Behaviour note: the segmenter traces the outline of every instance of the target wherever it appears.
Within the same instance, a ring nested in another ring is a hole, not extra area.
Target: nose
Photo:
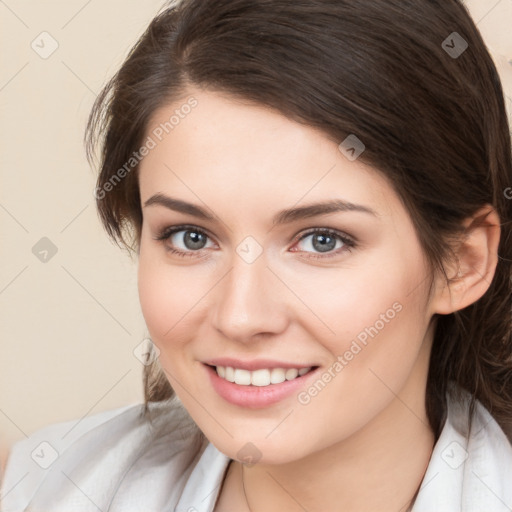
[[[255,262],[247,263],[236,254],[233,259],[232,268],[216,287],[217,291],[214,303],[213,325],[224,337],[244,343],[250,342],[260,335],[281,334],[287,327],[289,320],[285,302],[287,297],[283,284],[267,266],[267,260],[261,255]]]

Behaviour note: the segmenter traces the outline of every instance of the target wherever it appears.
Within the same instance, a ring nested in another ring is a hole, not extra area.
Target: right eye
[[[195,256],[194,253],[198,253],[203,249],[207,248],[206,244],[210,236],[202,230],[194,226],[181,226],[167,226],[154,238],[163,243],[168,251],[179,256],[184,257]]]

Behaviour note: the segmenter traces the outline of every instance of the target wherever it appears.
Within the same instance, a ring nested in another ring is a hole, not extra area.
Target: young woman
[[[156,17],[97,100],[87,130],[89,155],[99,146],[101,157],[96,195],[99,212],[108,234],[137,253],[140,302],[152,342],[145,373],[146,403],[86,417],[80,422],[52,425],[14,446],[5,474],[3,506],[6,511],[178,511],[182,512],[365,511],[504,511],[512,509],[512,341],[511,337],[512,185],[511,147],[502,88],[494,65],[469,14],[459,0],[186,0],[168,7]],[[47,460],[46,467],[35,467],[36,457]]]

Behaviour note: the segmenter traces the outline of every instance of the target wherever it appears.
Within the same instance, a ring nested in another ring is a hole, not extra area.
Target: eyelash
[[[329,228],[313,228],[294,238],[294,242],[297,243],[311,235],[319,233],[332,236],[342,241],[344,245],[342,248],[328,252],[323,255],[318,255],[319,253],[315,255],[306,256],[307,258],[318,259],[324,259],[337,256],[341,253],[346,251],[351,252],[357,245],[354,239],[345,234]],[[205,231],[192,225],[182,225],[178,226],[167,227],[161,230],[158,235],[153,238],[162,243],[168,240],[174,234],[181,231],[192,231],[203,235],[209,238],[211,238]],[[194,253],[198,253],[203,249],[184,251],[178,250],[167,246],[166,250],[180,257],[194,257]],[[304,252],[310,253],[306,251],[292,251],[295,252]]]

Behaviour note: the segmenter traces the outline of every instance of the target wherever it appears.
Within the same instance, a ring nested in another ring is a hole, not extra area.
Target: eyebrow
[[[366,206],[356,204],[338,199],[325,202],[311,204],[282,210],[275,215],[273,219],[273,225],[289,223],[299,220],[321,215],[339,212],[360,212],[379,217],[376,211]],[[159,205],[171,210],[191,215],[204,220],[215,221],[215,217],[211,215],[204,209],[196,205],[174,198],[165,195],[161,193],[157,193],[145,201],[144,206]]]

